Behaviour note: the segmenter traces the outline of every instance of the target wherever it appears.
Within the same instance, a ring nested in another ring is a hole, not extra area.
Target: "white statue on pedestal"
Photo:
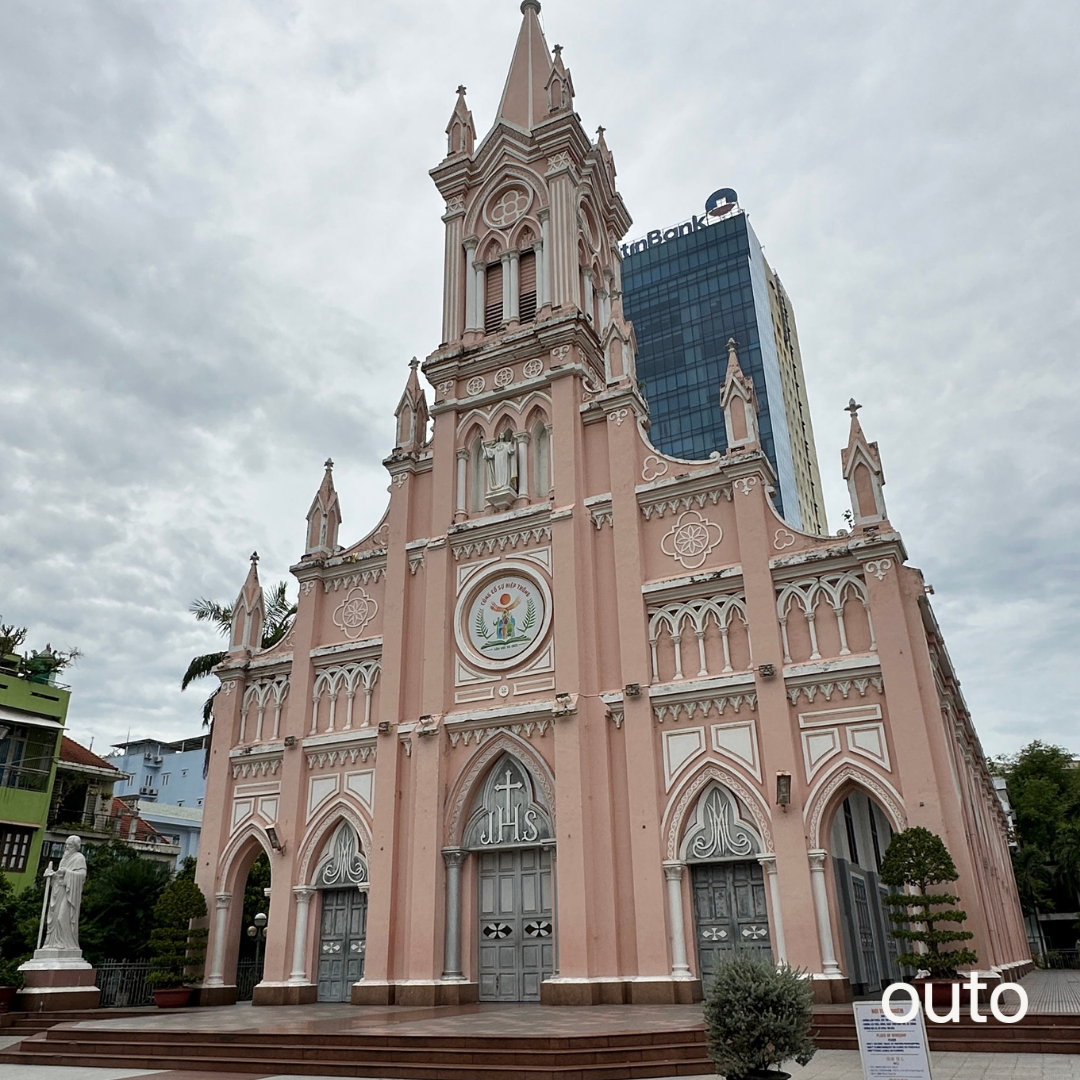
[[[44,874],[49,892],[47,908],[47,928],[43,948],[48,949],[81,951],[79,944],[79,919],[83,889],[87,873],[86,859],[81,852],[81,839],[73,835],[68,838],[65,844],[65,851],[58,868],[54,870],[51,863]]]
[[[483,456],[487,463],[487,502],[497,508],[504,508],[512,503],[517,493],[518,472],[517,463],[517,451],[509,431],[500,438],[483,446]]]

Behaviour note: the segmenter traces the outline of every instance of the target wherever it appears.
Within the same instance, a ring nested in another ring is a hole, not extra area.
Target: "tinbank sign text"
[[[725,188],[713,192],[706,201],[704,214],[699,218],[696,214],[689,220],[664,230],[653,230],[647,233],[645,238],[620,246],[621,254],[625,257],[684,235],[700,231],[739,209],[737,193],[733,189]]]

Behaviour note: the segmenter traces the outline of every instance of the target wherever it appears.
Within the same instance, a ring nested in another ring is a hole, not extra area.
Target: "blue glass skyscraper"
[[[623,246],[622,282],[624,311],[633,323],[638,344],[637,372],[650,406],[652,442],[672,456],[699,459],[726,448],[724,421],[718,403],[727,361],[726,341],[733,337],[737,343],[740,366],[753,379],[759,405],[759,424],[762,446],[778,477],[775,505],[788,522],[811,532],[824,532],[827,526],[796,330],[789,300],[777,275],[768,265],[746,214],[736,205],[735,194],[727,188],[709,199],[719,218],[702,217]]]

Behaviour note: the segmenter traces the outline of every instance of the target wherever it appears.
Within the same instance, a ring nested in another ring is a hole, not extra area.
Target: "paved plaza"
[[[1080,1080],[1080,1055],[979,1054],[975,1053],[936,1053],[932,1055],[934,1080]],[[340,1080],[340,1078],[296,1077],[286,1074],[267,1074],[78,1068],[0,1064],[0,1080],[131,1080],[138,1077],[154,1077],[158,1080]],[[819,1052],[806,1068],[791,1064],[787,1067],[795,1080],[862,1080],[859,1054],[851,1051],[826,1050]],[[0,1045],[9,1045],[11,1040],[0,1040]],[[686,1080],[673,1077],[669,1080]]]
[[[129,1017],[88,1021],[96,1027],[127,1029],[149,1025],[157,1032],[251,1032],[254,1028],[282,1035],[353,1032],[369,1034],[411,1034],[452,1038],[463,1034],[513,1036],[543,1035],[552,1036],[628,1032],[642,1028],[675,1030],[701,1023],[701,1006],[604,1006],[580,1009],[481,1005],[437,1008],[407,1008],[388,1006],[317,1005],[296,1007],[260,1007],[241,1005],[149,1015],[134,1021]],[[946,1052],[933,1052],[933,1080],[1080,1080],[1080,1055]],[[121,1080],[151,1076],[168,1080],[293,1080],[292,1074],[188,1071],[0,1064],[0,1080]],[[1032,971],[1023,981],[1032,1013],[1080,1014],[1080,971]],[[857,1051],[821,1050],[805,1069],[791,1063],[786,1067],[797,1080],[861,1080],[862,1072]],[[0,1037],[0,1049],[16,1044],[20,1037]]]

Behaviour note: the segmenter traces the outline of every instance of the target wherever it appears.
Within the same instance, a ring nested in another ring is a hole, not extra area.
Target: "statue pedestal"
[[[34,958],[18,967],[25,980],[25,985],[17,994],[12,1009],[22,1011],[44,1012],[97,1008],[101,991],[95,984],[95,970],[83,959],[81,950],[43,948],[35,951]]]

